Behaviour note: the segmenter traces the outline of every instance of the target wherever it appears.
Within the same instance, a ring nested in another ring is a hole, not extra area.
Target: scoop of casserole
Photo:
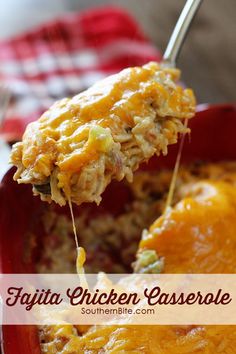
[[[167,145],[176,143],[179,134],[187,131],[184,122],[184,118],[191,118],[195,111],[195,99],[193,93],[190,89],[184,89],[176,84],[180,74],[178,70],[161,68],[157,63],[152,62],[142,67],[135,67],[126,69],[99,82],[89,89],[72,98],[66,98],[56,103],[35,122],[29,124],[23,136],[23,140],[13,146],[11,161],[17,168],[14,178],[20,183],[31,183],[35,194],[40,194],[41,199],[49,201],[53,200],[63,206],[69,199],[78,205],[84,202],[100,202],[102,193],[112,179],[121,180],[125,178],[131,182],[133,177],[133,173],[143,161],[147,161],[152,155],[167,154]]]

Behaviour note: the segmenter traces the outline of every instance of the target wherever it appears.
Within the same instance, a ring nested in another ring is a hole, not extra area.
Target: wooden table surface
[[[199,102],[229,102],[236,101],[235,87],[236,67],[236,41],[235,37],[236,31],[236,0],[205,0],[194,23],[182,52],[178,65],[182,69],[184,81],[190,86],[194,88]],[[126,7],[137,19],[141,24],[147,34],[157,46],[164,51],[166,44],[183,5],[185,0],[113,0],[115,1],[104,0],[0,0],[0,39],[7,38],[26,29],[53,18],[67,11],[77,11],[95,5],[109,4],[114,3]]]

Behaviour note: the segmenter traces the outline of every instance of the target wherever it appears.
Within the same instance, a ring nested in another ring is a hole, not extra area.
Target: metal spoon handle
[[[180,52],[182,46],[184,41],[193,19],[202,1],[203,0],[187,0],[174,29],[169,41],[163,57],[164,64],[166,64],[171,67],[176,67],[176,61]]]

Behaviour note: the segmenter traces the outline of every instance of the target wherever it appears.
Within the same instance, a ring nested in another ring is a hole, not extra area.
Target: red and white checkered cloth
[[[161,60],[160,53],[149,42],[138,25],[131,16],[121,9],[113,6],[98,8],[76,14],[69,14],[10,40],[0,43],[0,83],[5,83],[11,91],[11,103],[3,123],[0,129],[0,133],[8,139],[15,140],[20,137],[28,123],[38,118],[42,112],[48,108],[54,101],[66,96],[71,96],[87,88],[98,80],[122,69],[129,66],[141,65],[151,60]]]

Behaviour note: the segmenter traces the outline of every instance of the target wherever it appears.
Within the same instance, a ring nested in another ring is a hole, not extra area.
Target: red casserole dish
[[[0,219],[0,273],[35,273],[33,260],[25,261],[25,236],[28,230],[33,226],[35,231],[40,233],[40,221],[37,216],[46,205],[37,198],[32,196],[31,188],[29,186],[19,185],[12,180],[13,168],[5,176],[0,187],[0,206],[1,210]],[[197,114],[195,118],[191,120],[190,125],[192,132],[190,139],[186,138],[182,157],[182,163],[188,163],[197,160],[217,161],[224,160],[236,160],[236,140],[235,136],[236,126],[236,105],[221,105],[217,106],[200,106]],[[37,331],[37,327],[33,326],[3,326],[2,331],[2,350],[3,354],[41,354]],[[91,215],[108,211],[114,214],[118,214],[123,210],[125,203],[129,200],[130,196],[128,189],[121,183],[114,183],[109,186],[104,194],[103,201],[99,207],[92,205],[85,205],[79,208],[89,208]],[[150,161],[148,165],[143,166],[143,169],[148,170],[173,167],[176,157],[177,149],[177,145],[170,146],[168,156],[164,157],[155,158]],[[116,203],[112,202],[116,199]]]

